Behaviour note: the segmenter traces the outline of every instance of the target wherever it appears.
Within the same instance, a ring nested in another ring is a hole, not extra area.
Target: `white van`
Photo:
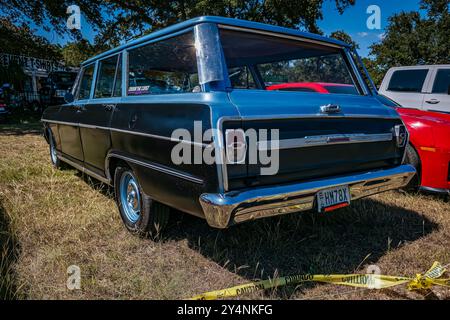
[[[378,92],[388,97],[405,107],[440,112],[450,113],[450,65],[421,65],[417,66],[396,67],[389,69],[385,76]]]

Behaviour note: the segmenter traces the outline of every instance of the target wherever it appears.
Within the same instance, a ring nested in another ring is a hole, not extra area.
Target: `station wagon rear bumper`
[[[353,200],[389,190],[405,187],[416,173],[414,167],[407,165],[402,165],[394,168],[317,180],[299,183],[255,188],[223,193],[208,193],[200,195],[200,202],[209,225],[218,228],[225,228],[234,224],[250,220],[293,212],[303,211],[313,209],[315,205],[315,196],[317,192],[323,189],[344,185],[349,185],[351,198]]]

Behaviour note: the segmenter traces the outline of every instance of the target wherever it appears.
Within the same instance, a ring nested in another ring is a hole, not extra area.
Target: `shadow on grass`
[[[33,134],[40,135],[43,131],[43,127],[39,117],[35,115],[22,114],[13,115],[8,117],[7,119],[0,123],[0,135],[18,135]]]
[[[437,229],[438,225],[416,212],[390,205],[369,198],[356,201],[350,207],[327,214],[319,214],[315,212],[306,212],[259,220],[231,227],[225,230],[215,230],[209,227],[206,222],[186,215],[182,216],[180,221],[174,223],[165,234],[165,239],[187,239],[190,247],[232,272],[250,280],[307,273],[318,274],[343,274],[352,273],[362,264],[374,264],[378,259],[391,250],[418,239]],[[295,288],[283,288],[278,294],[288,298]]]
[[[346,274],[355,272],[361,265],[374,264],[384,255],[390,251],[423,237],[437,229],[438,225],[419,213],[401,207],[389,205],[367,197],[354,202],[352,206],[326,214],[311,212],[298,213],[252,221],[223,230],[214,229],[208,226],[206,221],[180,212],[173,212],[169,225],[159,241],[183,240],[187,239],[190,248],[197,251],[210,260],[215,262],[224,268],[249,280],[266,279],[270,277],[300,274]],[[106,195],[112,197],[114,192],[108,187],[97,182],[93,179],[86,179],[87,183]],[[284,287],[275,293],[283,298],[287,298],[294,292],[295,288]],[[305,289],[316,285],[312,283],[301,286]]]
[[[10,222],[2,203],[0,203],[0,300],[9,300],[18,298],[18,285],[16,282],[16,276],[12,267],[18,256],[19,249],[18,242],[15,237],[13,232],[10,227]]]

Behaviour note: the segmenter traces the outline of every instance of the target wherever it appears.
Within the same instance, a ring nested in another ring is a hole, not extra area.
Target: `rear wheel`
[[[135,175],[130,168],[123,166],[116,167],[114,182],[115,196],[122,220],[129,231],[143,235],[150,235],[154,237],[159,236],[161,232],[168,222],[170,213],[170,208],[153,200],[143,192]]]
[[[406,148],[405,163],[408,164],[412,165],[416,170],[417,174],[414,176],[406,187],[406,189],[413,190],[414,190],[418,189],[420,182],[420,160],[419,156],[414,148],[411,144],[408,144]]]

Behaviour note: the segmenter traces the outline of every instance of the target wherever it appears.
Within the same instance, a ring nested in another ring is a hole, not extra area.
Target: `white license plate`
[[[351,200],[350,195],[349,189],[347,185],[326,189],[317,192],[317,203],[319,212],[326,212],[334,210],[339,208],[344,207],[349,205]]]

